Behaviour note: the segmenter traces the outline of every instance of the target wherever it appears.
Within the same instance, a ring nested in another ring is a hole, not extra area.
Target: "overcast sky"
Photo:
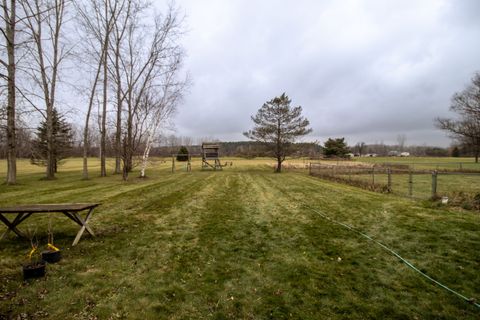
[[[468,84],[475,71],[480,70],[480,0],[426,1],[318,1],[178,0],[177,4],[186,15],[186,28],[188,32],[183,42],[187,53],[185,68],[191,76],[192,84],[174,120],[177,136],[210,137],[226,141],[247,140],[241,133],[252,127],[251,116],[268,100],[285,92],[292,100],[292,105],[302,105],[304,114],[310,121],[313,132],[302,140],[323,142],[329,137],[346,137],[351,146],[359,141],[395,143],[399,133],[407,136],[407,144],[449,145],[450,141],[445,134],[434,127],[433,120],[436,116],[449,116],[450,97]]]

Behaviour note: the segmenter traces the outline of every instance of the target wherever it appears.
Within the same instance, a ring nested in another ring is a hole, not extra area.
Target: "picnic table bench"
[[[27,237],[16,227],[21,223],[34,214],[47,213],[61,213],[76,223],[81,227],[74,240],[72,246],[75,246],[79,241],[85,230],[91,235],[94,236],[93,230],[91,228],[88,223],[94,209],[101,204],[97,203],[64,203],[62,204],[38,204],[20,205],[0,208],[0,219],[8,228],[0,238],[0,240],[4,239],[10,231],[11,231],[21,237]],[[16,217],[12,221],[6,218],[6,214],[16,214]],[[87,211],[84,219],[83,217],[79,214],[83,211]]]

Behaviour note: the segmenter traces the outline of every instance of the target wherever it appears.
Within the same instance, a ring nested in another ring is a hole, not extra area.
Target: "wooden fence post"
[[[374,167],[372,167],[372,185],[374,189],[375,186],[375,176]]]
[[[437,172],[436,170],[432,172],[432,199],[435,199],[437,196]]]
[[[409,174],[408,187],[408,193],[411,198],[413,195],[413,179],[412,170],[409,170]]]
[[[392,192],[391,181],[392,183],[391,178],[391,170],[389,167],[387,170],[388,179],[387,182],[387,189],[390,194]]]

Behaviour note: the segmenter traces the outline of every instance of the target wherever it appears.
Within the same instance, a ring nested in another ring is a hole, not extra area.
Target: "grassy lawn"
[[[480,175],[476,174],[438,174],[437,179],[437,197],[448,196],[453,199],[459,191],[472,196],[480,193]],[[432,175],[428,173],[412,174],[412,197],[420,199],[429,199],[432,195]],[[393,173],[391,176],[391,185],[393,193],[402,196],[409,196],[409,174],[403,174]],[[347,175],[349,174],[338,175],[343,179],[355,181],[362,181],[369,184],[373,181],[371,172],[366,174]],[[382,185],[386,186],[388,183],[388,175],[384,172],[376,172],[374,182],[378,185]]]
[[[392,193],[403,196],[410,196],[408,168],[412,169],[412,171],[418,170],[412,177],[412,197],[419,199],[429,199],[432,195],[432,171],[439,170],[437,181],[437,197],[447,196],[455,201],[455,205],[462,205],[463,201],[470,202],[475,195],[480,194],[480,164],[474,162],[474,158],[460,158],[446,157],[442,158],[424,157],[363,157],[353,159],[349,161],[323,160],[319,163],[329,165],[337,165],[345,167],[351,166],[354,167],[359,164],[363,163],[370,164],[392,164],[394,171],[391,176]],[[376,170],[374,181],[370,170],[366,170],[360,174],[347,174],[347,170],[338,176],[344,180],[360,181],[371,185],[373,181],[378,185],[387,186],[388,176],[384,170]],[[399,168],[395,168],[396,164],[406,165],[399,172]],[[451,172],[459,170],[464,170],[468,171],[460,174]]]
[[[475,163],[473,157],[439,157],[362,157],[353,159],[354,161],[372,163],[383,163],[402,164],[411,165],[411,169],[422,170],[456,170],[463,169],[480,171],[480,163]]]
[[[102,202],[90,221],[96,237],[85,235],[76,247],[70,247],[78,227],[73,222],[59,215],[51,216],[57,245],[62,248],[64,258],[60,263],[48,266],[46,279],[23,283],[20,268],[29,250],[29,242],[11,236],[0,242],[0,319],[26,314],[29,318],[74,319],[397,319],[479,319],[480,310],[424,279],[382,248],[352,232],[321,217],[318,211],[336,220],[355,226],[393,249],[431,276],[468,297],[480,298],[480,215],[475,212],[432,207],[428,202],[415,201],[392,195],[385,195],[318,179],[301,170],[275,174],[268,164],[274,162],[268,159],[250,160],[232,159],[233,165],[220,172],[201,171],[195,162],[191,173],[186,172],[180,165],[172,175],[170,162],[156,161],[153,169],[147,170],[148,179],[138,179],[135,172],[129,182],[122,182],[120,176],[96,177],[100,170],[92,166],[91,180],[81,181],[81,161],[68,159],[55,181],[41,181],[43,169],[20,163],[18,186],[0,185],[1,206],[25,203],[86,202]],[[46,244],[47,216],[29,218],[19,229],[36,229],[42,244]]]

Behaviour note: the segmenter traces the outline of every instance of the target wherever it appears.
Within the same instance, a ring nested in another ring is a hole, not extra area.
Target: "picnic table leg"
[[[16,234],[21,237],[25,237],[27,236],[15,227],[18,225],[32,214],[30,213],[26,213],[28,214],[22,213],[18,213],[14,220],[11,222],[1,214],[0,215],[0,220],[6,225],[8,229],[4,232],[0,238],[0,240],[2,240],[7,236],[10,231],[12,231]]]
[[[79,230],[73,243],[72,246],[75,246],[79,241],[85,230],[87,230],[87,231],[90,235],[95,236],[93,230],[88,226],[88,222],[92,213],[94,208],[90,208],[87,214],[86,215],[85,219],[82,219],[82,218],[78,212],[62,212],[66,215],[71,219],[81,226],[80,230]]]

